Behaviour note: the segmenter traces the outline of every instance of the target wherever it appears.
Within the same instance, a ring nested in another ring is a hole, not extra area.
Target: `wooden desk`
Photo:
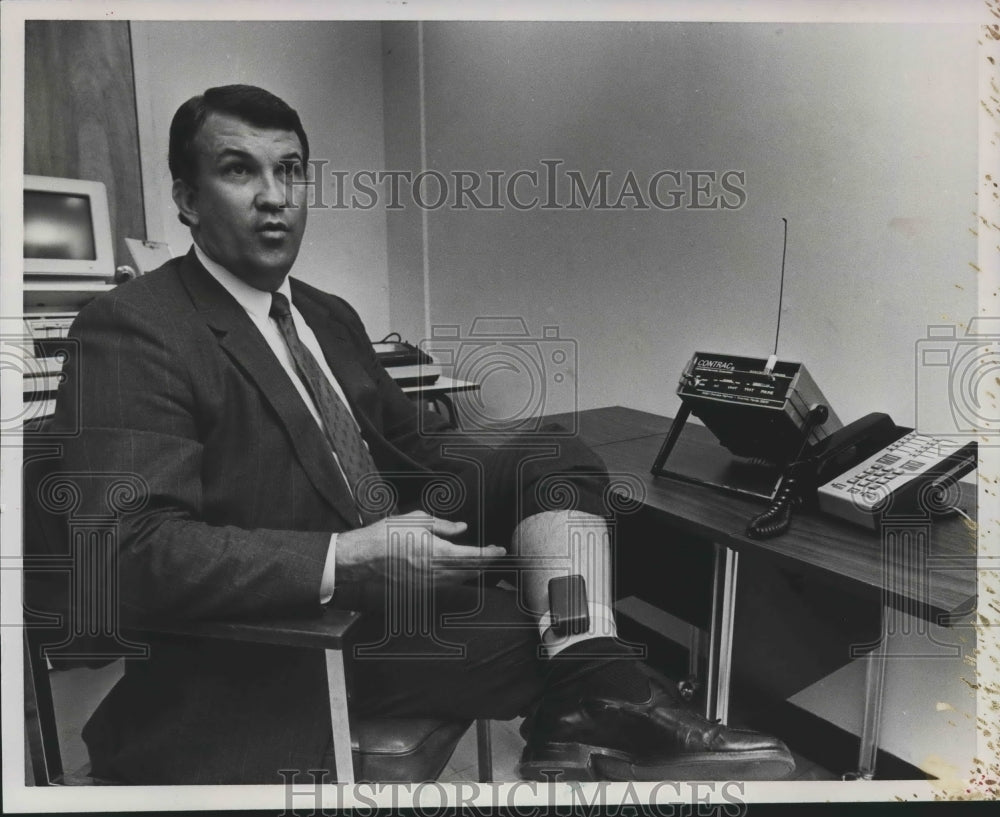
[[[935,518],[907,517],[886,520],[878,533],[831,517],[800,511],[785,534],[770,540],[753,540],[745,535],[747,521],[767,507],[760,501],[676,479],[651,475],[650,468],[672,421],[656,414],[618,407],[581,411],[575,418],[579,436],[603,458],[610,472],[628,474],[642,486],[642,505],[653,512],[664,526],[693,534],[715,545],[715,567],[711,617],[706,716],[726,719],[728,711],[735,598],[740,553],[751,552],[805,567],[848,589],[867,588],[880,592],[883,602],[883,636],[889,621],[901,612],[941,624],[974,609],[976,596],[976,539],[973,526],[959,516]],[[872,777],[877,746],[885,661],[882,645],[868,645],[865,709],[857,776]],[[697,456],[699,446],[719,446],[713,435],[704,428],[688,423],[688,456]],[[974,496],[962,497],[962,507],[975,519]],[[548,419],[573,428],[573,415],[555,415]]]

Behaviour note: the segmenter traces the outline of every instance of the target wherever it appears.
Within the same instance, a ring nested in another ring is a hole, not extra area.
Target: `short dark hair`
[[[193,186],[197,173],[197,156],[194,146],[195,139],[206,118],[212,113],[229,114],[255,127],[281,129],[295,132],[302,146],[304,163],[308,163],[309,153],[308,140],[297,112],[281,99],[267,90],[252,85],[234,84],[210,88],[203,93],[188,100],[179,107],[174,116],[170,127],[168,163],[173,180],[181,179]]]

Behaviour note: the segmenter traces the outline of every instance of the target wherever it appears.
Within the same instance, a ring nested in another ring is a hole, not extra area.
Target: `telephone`
[[[952,509],[942,499],[954,482],[975,468],[977,449],[976,442],[960,444],[927,436],[895,425],[887,414],[872,412],[806,449],[801,457],[787,467],[780,482],[772,506],[749,522],[746,534],[752,538],[769,538],[787,531],[793,506],[799,503],[876,530],[887,512],[899,517],[914,514],[946,513]]]

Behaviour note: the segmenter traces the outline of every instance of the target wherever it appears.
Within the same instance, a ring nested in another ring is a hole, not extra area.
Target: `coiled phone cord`
[[[751,519],[746,530],[746,535],[753,539],[768,539],[785,533],[790,525],[792,517],[792,507],[797,498],[797,485],[798,481],[796,471],[799,463],[794,463],[784,475],[773,502],[768,509]]]

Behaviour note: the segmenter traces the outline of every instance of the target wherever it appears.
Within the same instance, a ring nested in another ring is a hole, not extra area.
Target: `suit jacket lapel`
[[[285,371],[245,311],[201,265],[192,251],[181,269],[181,277],[196,307],[216,336],[221,347],[248,375],[278,415],[285,428],[296,455],[316,489],[352,525],[357,525],[358,515],[356,507],[330,449],[330,444],[301,399]]]

